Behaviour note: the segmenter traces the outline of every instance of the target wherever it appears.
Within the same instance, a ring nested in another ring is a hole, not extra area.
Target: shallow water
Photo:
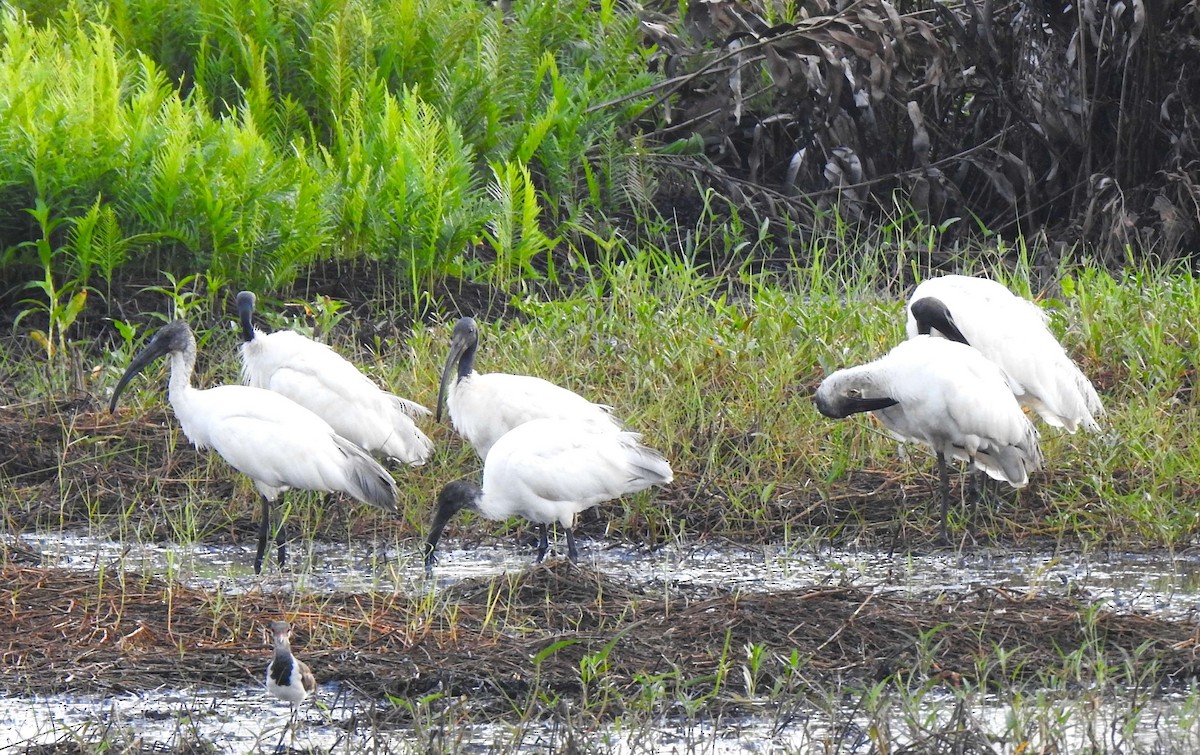
[[[582,560],[613,579],[651,592],[762,591],[848,585],[914,598],[964,593],[983,587],[1057,594],[1082,594],[1122,611],[1139,611],[1166,618],[1195,620],[1200,613],[1200,556],[1193,554],[1054,554],[987,549],[967,552],[888,553],[854,549],[799,550],[780,547],[691,547],[652,551],[581,542]],[[468,578],[489,577],[528,569],[533,552],[510,544],[464,548],[445,542],[432,579],[428,578],[414,547],[296,542],[291,547],[292,567],[282,572],[273,564],[261,578],[251,572],[252,550],[244,546],[124,544],[82,532],[22,535],[21,546],[42,554],[43,565],[82,570],[122,570],[154,574],[202,589],[333,592],[440,590]],[[265,697],[261,686],[238,690],[164,689],[117,697],[0,697],[0,749],[57,741],[68,735],[96,741],[107,732],[110,740],[127,732],[147,746],[169,747],[181,741],[215,741],[223,752],[272,751],[284,731],[289,707]],[[746,719],[639,722],[632,730],[618,724],[587,733],[589,752],[802,752],[817,749],[864,753],[878,747],[866,732],[871,722],[834,702],[814,708]],[[1069,714],[1071,742],[1084,746],[1101,736],[1109,749],[1172,749],[1183,752],[1200,745],[1195,697],[1167,697],[1150,700],[1131,725],[1126,701],[1090,702]],[[419,752],[429,747],[430,731],[370,724],[374,714],[390,704],[341,694],[338,685],[325,685],[320,694],[329,711],[307,708],[294,746],[330,752]],[[522,728],[450,725],[438,734],[437,748],[471,752],[554,752],[567,745],[561,726],[549,723]],[[1078,704],[1071,698],[1041,706],[1043,713],[1015,711],[1011,702],[980,696],[970,714],[976,727],[1003,742],[1015,721]],[[951,715],[956,699],[931,694],[920,703],[929,722]],[[922,732],[901,729],[890,734],[890,746],[919,740]],[[757,710],[774,711],[769,701],[758,701]],[[1012,741],[999,751],[1017,749]]]
[[[785,753],[830,752],[863,753],[938,741],[935,732],[956,730],[948,723],[961,712],[953,694],[932,692],[921,701],[918,709],[881,727],[849,703],[829,702],[804,711],[788,711],[756,717],[619,722],[591,730],[571,730],[556,722],[533,722],[527,726],[467,725],[453,711],[420,730],[372,725],[372,709],[382,704],[341,693],[333,683],[318,689],[325,708],[306,706],[292,725],[288,705],[264,697],[261,688],[228,691],[199,689],[161,690],[113,697],[57,695],[19,698],[0,696],[0,752],[79,739],[162,751],[197,741],[213,743],[220,752],[268,752],[280,747],[331,753],[501,752],[552,753],[575,747],[576,751],[606,753]],[[968,725],[1000,753],[1049,750],[1193,752],[1200,748],[1197,697],[1177,695],[1147,700],[1132,710],[1125,699],[1090,700],[1082,704],[1070,698],[1033,700],[1024,705],[983,694],[970,709]],[[768,701],[758,701],[762,710],[772,710]]]
[[[593,542],[581,544],[581,561],[615,580],[653,590],[698,590],[714,588],[752,592],[810,588],[823,585],[852,585],[915,599],[988,587],[1053,595],[1080,594],[1118,610],[1144,612],[1163,618],[1194,620],[1200,617],[1200,553],[1051,553],[988,549],[891,554],[876,550],[823,548],[815,551],[774,546],[665,548],[654,552]],[[245,546],[125,544],[81,532],[28,534],[20,539],[24,546],[42,554],[43,565],[83,570],[116,569],[159,575],[202,589],[220,588],[231,594],[249,589],[362,592],[412,592],[445,587],[468,578],[488,578],[529,568],[533,551],[513,545],[492,545],[463,549],[444,541],[431,583],[414,548],[298,542],[289,549],[291,565],[281,572],[272,561],[262,577],[252,574],[252,551]]]

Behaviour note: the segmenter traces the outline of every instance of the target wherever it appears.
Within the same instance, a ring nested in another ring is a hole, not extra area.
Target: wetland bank
[[[399,519],[308,493],[291,496],[294,565],[256,579],[250,570],[257,507],[251,486],[215,456],[192,449],[169,414],[159,373],[136,383],[126,409],[109,415],[105,398],[128,357],[98,323],[95,347],[66,399],[6,400],[0,425],[7,523],[3,681],[8,697],[56,710],[64,695],[140,699],[166,733],[94,702],[100,721],[19,729],[38,742],[122,743],[121,747],[271,747],[280,732],[279,710],[253,702],[268,653],[261,626],[283,616],[297,628],[296,652],[314,667],[329,713],[307,712],[310,746],[325,750],[516,749],[653,750],[767,746],[780,750],[1016,751],[1026,747],[1187,751],[1194,742],[1196,702],[1195,453],[1184,441],[1196,416],[1191,391],[1200,285],[1187,273],[1113,276],[1097,269],[1065,273],[1057,295],[1046,297],[1070,349],[1095,377],[1109,407],[1102,436],[1043,432],[1048,465],[1028,486],[986,506],[957,506],[952,514],[953,547],[938,547],[930,456],[916,448],[904,454],[870,422],[832,423],[815,412],[810,394],[822,375],[902,337],[902,294],[875,288],[825,293],[817,281],[720,280],[684,263],[649,271],[631,262],[612,269],[609,289],[584,287],[551,299],[532,294],[506,300],[504,318],[484,323],[480,357],[485,369],[518,371],[539,363],[544,375],[611,404],[672,459],[677,479],[663,489],[604,504],[581,517],[581,566],[562,562],[559,542],[546,565],[531,565],[535,530],[523,522],[458,521],[431,579],[424,574],[418,549],[440,484],[479,471],[479,461],[447,424],[425,423],[439,451],[425,468],[395,470],[403,507]],[[353,313],[337,321],[329,337],[382,382],[432,404],[452,317],[416,321],[377,351],[355,339],[366,320]],[[235,336],[216,307],[196,381],[204,386],[236,380]],[[7,391],[55,378],[9,360]],[[251,729],[240,737],[204,727],[223,715]],[[1118,328],[1134,312],[1154,329]]]
[[[293,0],[53,0],[0,6],[0,551],[0,749],[33,752],[237,752],[283,748],[330,752],[1192,752],[1200,749],[1200,693],[1196,678],[1200,445],[1196,437],[1200,291],[1196,275],[1197,56],[1194,2],[1118,3],[1101,15],[1046,3],[800,2],[683,2],[651,8],[605,0]],[[198,388],[238,382],[235,291],[254,289],[267,325],[313,333],[396,393],[432,407],[454,319],[471,314],[482,324],[478,369],[536,375],[607,404],[673,465],[670,485],[603,504],[580,517],[580,564],[530,564],[536,535],[525,521],[456,520],[432,577],[421,567],[420,544],[442,485],[481,473],[478,459],[445,422],[422,421],[437,450],[425,467],[396,469],[398,516],[307,493],[286,497],[293,564],[252,575],[258,505],[253,487],[213,453],[192,449],[168,406],[162,370],[132,383],[115,415],[106,409],[118,377],[165,319],[184,318],[199,338]],[[931,457],[898,445],[867,418],[830,422],[813,408],[815,386],[834,370],[876,358],[904,339],[904,301],[916,283],[945,271],[992,276],[1043,308],[1055,334],[1099,389],[1107,409],[1100,433],[1041,432],[1046,463],[1026,487],[973,506],[955,474],[947,546],[939,546]],[[296,650],[323,686],[292,741],[285,738],[286,709],[262,696],[269,621],[292,623]]]

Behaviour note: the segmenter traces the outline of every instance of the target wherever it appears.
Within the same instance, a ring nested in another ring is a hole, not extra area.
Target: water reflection
[[[653,590],[700,590],[717,588],[752,592],[810,588],[823,585],[851,585],[917,599],[987,587],[1059,595],[1070,594],[1108,603],[1115,610],[1148,612],[1165,618],[1196,619],[1200,614],[1200,554],[1074,553],[1017,552],[1001,549],[891,554],[876,550],[825,548],[815,551],[773,546],[749,547],[735,545],[645,550],[592,542],[581,549],[584,562],[614,579]],[[443,588],[465,579],[492,577],[529,568],[533,551],[519,546],[496,545],[462,548],[448,542],[429,581],[414,544],[297,542],[292,546],[293,563],[286,572],[269,571],[260,577],[252,573],[248,551],[242,546],[121,543],[82,532],[46,533],[22,535],[23,546],[41,553],[44,565],[83,570],[118,569],[164,576],[198,588],[237,592],[253,589],[323,592],[415,592]]]

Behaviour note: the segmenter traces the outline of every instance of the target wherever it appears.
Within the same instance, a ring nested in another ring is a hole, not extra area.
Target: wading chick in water
[[[556,521],[565,529],[569,559],[576,563],[578,556],[573,530],[576,514],[605,501],[673,481],[672,467],[660,453],[641,444],[638,433],[597,430],[583,423],[552,419],[536,419],[510,430],[493,445],[486,457],[481,488],[466,480],[451,482],[439,493],[434,520],[424,549],[426,570],[432,570],[437,543],[446,524],[459,511],[468,509],[494,521],[518,515],[539,525],[538,561],[542,561],[548,548],[547,525]]]
[[[270,624],[273,646],[273,656],[266,673],[266,687],[268,694],[290,704],[292,713],[288,727],[294,733],[293,725],[300,705],[316,688],[315,678],[308,666],[293,655],[290,646],[291,627],[286,621],[275,621]]]

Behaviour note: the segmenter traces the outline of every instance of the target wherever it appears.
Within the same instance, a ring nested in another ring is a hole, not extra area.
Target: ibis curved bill
[[[910,338],[922,334],[938,335],[974,347],[1006,373],[1018,401],[1040,415],[1047,424],[1074,433],[1080,426],[1092,433],[1101,429],[1095,418],[1103,414],[1103,407],[1096,390],[1048,328],[1046,313],[1034,303],[1014,294],[1002,284],[993,280],[957,275],[947,275],[923,281],[914,291],[908,303],[907,333]]]
[[[1030,473],[1039,469],[1043,461],[1037,430],[1022,409],[1001,369],[975,349],[960,343],[927,335],[919,335],[896,346],[888,354],[868,364],[839,370],[826,377],[814,396],[817,409],[827,417],[838,419],[862,412],[871,412],[898,441],[923,443],[936,454],[941,491],[941,538],[946,539],[949,486],[945,457],[967,461],[990,476],[1018,488],[1027,484]]]
[[[538,562],[543,559],[548,548],[547,524],[556,522],[564,528],[568,544],[568,556],[573,563],[578,557],[573,530],[576,514],[607,500],[671,482],[674,474],[667,460],[656,451],[641,444],[638,433],[596,431],[585,425],[557,419],[536,419],[514,428],[495,443],[485,461],[481,488],[466,480],[451,482],[439,493],[434,518],[424,548],[426,568],[430,570],[435,562],[435,550],[445,526],[456,513],[466,508],[494,521],[518,515],[539,525]]]
[[[396,512],[397,488],[389,473],[364,450],[335,432],[329,424],[315,414],[278,393],[246,386],[225,385],[203,390],[193,388],[190,383],[196,359],[196,342],[187,322],[176,320],[159,329],[145,348],[132,361],[114,390],[109,409],[115,413],[120,395],[135,375],[164,354],[170,359],[169,400],[184,433],[198,449],[213,448],[231,466],[251,478],[263,501],[255,568],[260,574],[270,523],[271,505],[279,495],[291,488],[343,493],[386,511]],[[280,564],[286,562],[285,531],[281,524],[276,539]]]
[[[351,363],[329,347],[293,331],[278,331],[268,334],[254,327],[252,322],[256,298],[251,291],[241,291],[237,297],[243,343],[239,346],[243,382],[250,386],[273,391],[287,397],[321,417],[339,434],[367,451],[414,466],[424,464],[432,455],[433,443],[414,423],[414,418],[431,415],[428,409],[416,403],[382,390]]]
[[[485,460],[494,444],[513,428],[535,419],[552,419],[567,420],[599,432],[620,432],[622,426],[611,414],[611,407],[591,402],[575,393],[537,377],[499,373],[479,374],[473,370],[478,343],[478,327],[471,317],[458,319],[453,329],[449,353],[442,372],[436,417],[440,422],[443,405],[447,408],[454,427],[476,450],[480,458]]]

